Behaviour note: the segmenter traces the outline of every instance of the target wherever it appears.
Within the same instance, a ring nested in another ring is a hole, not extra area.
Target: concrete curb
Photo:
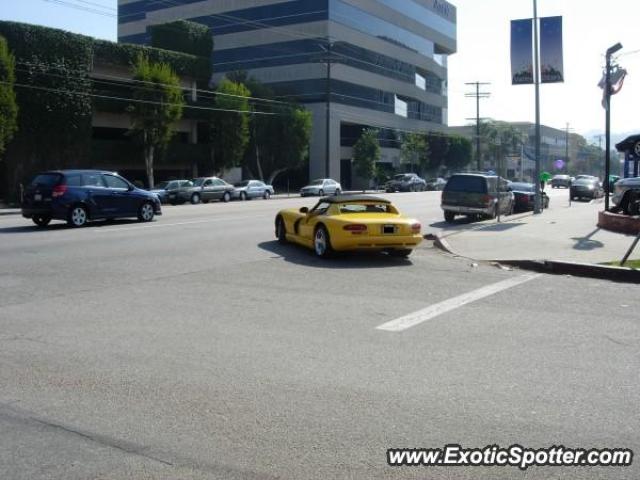
[[[623,267],[618,267],[587,263],[547,260],[473,260],[479,263],[483,263],[505,265],[525,270],[535,271],[541,273],[560,275],[569,275],[578,277],[593,278],[613,281],[623,283],[629,283],[640,284],[640,270]],[[437,235],[427,234],[423,238],[434,242],[434,246],[447,253],[458,257],[471,259],[469,257],[459,254],[453,251],[447,241]]]
[[[21,214],[21,210],[19,209],[0,209],[0,216],[11,215],[19,215]]]

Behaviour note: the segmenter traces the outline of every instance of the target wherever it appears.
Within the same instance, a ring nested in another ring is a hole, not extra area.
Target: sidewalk
[[[588,263],[601,263],[620,260],[631,245],[635,237],[607,231],[597,228],[598,214],[604,207],[602,200],[589,203],[574,202],[570,208],[566,202],[556,201],[552,198],[552,207],[539,216],[528,213],[505,217],[503,222],[490,221],[455,226],[440,233],[440,237],[453,253],[478,260],[541,260]],[[631,259],[640,258],[640,247],[632,254]]]

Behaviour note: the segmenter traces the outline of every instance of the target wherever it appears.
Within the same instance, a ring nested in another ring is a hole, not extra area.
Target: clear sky
[[[542,123],[563,129],[568,121],[576,132],[589,136],[604,130],[604,111],[601,106],[601,90],[596,87],[602,73],[605,49],[619,41],[625,46],[618,60],[629,72],[624,88],[614,99],[612,105],[612,125],[614,132],[640,132],[640,110],[638,100],[640,93],[640,29],[637,22],[640,17],[640,0],[539,0],[539,15],[544,16],[564,16],[565,83],[541,86]],[[483,81],[492,83],[486,89],[492,93],[491,99],[481,101],[481,116],[510,121],[534,121],[533,86],[510,86],[510,20],[532,17],[532,0],[451,0],[458,8],[458,53],[450,58],[449,120],[451,125],[467,124],[466,117],[475,117],[475,102],[463,96],[469,89],[464,82]],[[0,0],[0,19],[19,21],[51,26],[98,37],[116,40],[116,0],[73,0],[75,4],[84,6],[94,12],[73,9],[49,0]]]

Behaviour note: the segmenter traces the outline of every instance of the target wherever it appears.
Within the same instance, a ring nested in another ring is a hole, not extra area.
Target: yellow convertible
[[[322,198],[311,210],[307,208],[282,210],[277,215],[275,221],[275,234],[280,243],[294,242],[314,250],[315,254],[320,257],[326,257],[337,251],[363,250],[372,251],[386,251],[393,256],[406,257],[422,242],[421,226],[418,221],[403,216],[388,200],[370,196],[359,195],[357,196],[337,196]]]

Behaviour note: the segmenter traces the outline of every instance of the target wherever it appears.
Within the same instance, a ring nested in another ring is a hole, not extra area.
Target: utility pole
[[[332,55],[332,50],[333,44],[327,37],[325,44],[319,44],[319,46],[325,53],[321,60],[322,62],[326,63],[326,79],[325,84],[326,106],[325,108],[326,112],[326,127],[325,150],[325,178],[330,178],[330,143],[331,97],[331,74],[332,64],[338,62]]]
[[[605,146],[606,150],[605,155],[605,177],[604,181],[605,199],[605,211],[609,211],[609,206],[610,184],[609,180],[610,174],[610,154],[611,147],[610,142],[611,110],[610,108],[612,92],[611,77],[611,71],[612,67],[611,62],[611,58],[615,53],[623,48],[622,43],[618,43],[606,50],[606,64],[605,99],[606,117],[605,140]]]
[[[465,94],[465,97],[470,98],[476,98],[476,153],[477,167],[478,171],[482,171],[480,144],[480,124],[481,120],[480,113],[480,99],[486,99],[490,97],[490,92],[481,92],[479,87],[486,85],[490,85],[490,83],[482,82],[476,81],[478,82],[469,82],[464,84],[466,85],[475,86],[475,92]],[[466,120],[472,120],[471,118]]]
[[[566,134],[565,143],[566,143],[565,148],[565,164],[568,174],[568,168],[570,157],[569,158],[570,142],[570,134],[573,130],[570,126],[570,122],[567,122],[566,125],[566,131],[565,129]]]

